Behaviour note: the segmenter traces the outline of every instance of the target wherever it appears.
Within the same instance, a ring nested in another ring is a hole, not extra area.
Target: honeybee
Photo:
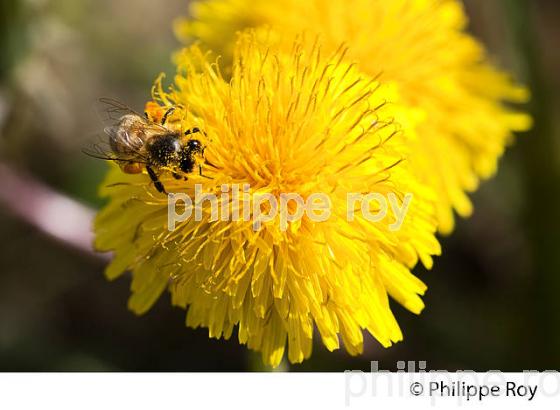
[[[125,173],[134,174],[141,173],[145,169],[158,192],[168,194],[158,176],[163,172],[171,170],[173,176],[178,179],[182,178],[181,173],[190,175],[198,165],[199,174],[203,177],[201,164],[204,160],[204,154],[205,146],[193,136],[203,132],[198,128],[192,128],[183,132],[170,130],[166,125],[169,118],[176,108],[172,106],[164,113],[159,123],[150,119],[147,113],[143,116],[133,111],[123,104],[117,101],[109,99],[100,99],[100,102],[108,106],[107,111],[110,117],[117,113],[116,123],[104,129],[109,141],[104,144],[95,144],[83,151],[87,154],[96,158],[115,161]]]

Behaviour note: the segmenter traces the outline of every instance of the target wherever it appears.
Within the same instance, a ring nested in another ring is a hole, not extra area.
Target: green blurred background
[[[141,111],[154,78],[161,71],[172,72],[170,53],[179,46],[172,33],[171,22],[186,11],[187,0],[152,1],[148,0],[2,0],[0,7],[0,191],[0,329],[0,371],[149,371],[262,370],[259,357],[234,341],[210,340],[205,329],[194,330],[184,327],[184,311],[170,307],[168,294],[144,317],[136,317],[126,309],[130,280],[125,276],[111,284],[103,276],[104,261],[83,249],[54,239],[27,221],[30,215],[48,215],[57,225],[87,233],[87,217],[68,220],[65,213],[34,208],[33,189],[43,192],[40,183],[94,210],[103,204],[95,195],[107,165],[86,157],[79,151],[102,126],[93,104],[99,96],[114,96]],[[521,135],[502,161],[499,174],[474,195],[475,215],[467,221],[459,221],[455,234],[443,239],[444,253],[430,273],[418,268],[415,272],[429,285],[424,313],[417,318],[394,303],[393,307],[406,339],[389,350],[381,348],[369,335],[366,339],[364,355],[354,359],[342,351],[330,353],[318,342],[311,358],[302,365],[282,365],[283,370],[323,371],[370,368],[370,360],[378,360],[380,368],[395,371],[398,360],[427,361],[427,369],[457,369],[518,371],[524,369],[560,369],[560,207],[559,116],[560,58],[560,2],[556,0],[465,0],[473,32],[487,44],[495,61],[529,85],[534,95],[529,108],[537,124],[531,132]]]

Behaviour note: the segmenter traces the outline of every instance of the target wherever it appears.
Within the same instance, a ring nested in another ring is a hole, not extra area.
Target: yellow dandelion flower
[[[438,194],[437,212],[440,232],[450,233],[454,225],[453,208],[462,216],[470,216],[472,205],[466,193],[476,190],[480,179],[488,178],[496,172],[497,162],[512,137],[512,132],[528,130],[531,123],[529,116],[511,111],[503,102],[525,102],[529,96],[527,90],[514,84],[507,75],[493,67],[489,62],[483,46],[465,31],[467,19],[460,0],[306,0],[217,0],[191,2],[192,19],[179,21],[176,26],[177,35],[186,41],[199,38],[205,45],[224,54],[227,62],[231,56],[231,47],[236,31],[242,28],[268,25],[287,37],[302,30],[322,34],[327,48],[334,49],[343,41],[350,45],[349,57],[359,63],[359,68],[370,75],[381,74],[381,81],[395,81],[406,104],[421,109],[424,119],[418,126],[418,138],[414,158],[419,174]]]
[[[193,171],[186,180],[174,178],[168,171],[159,177],[168,192],[196,197],[197,183],[205,194],[218,194],[219,210],[245,215],[245,205],[236,208],[232,195],[223,197],[223,186],[241,186],[253,204],[266,193],[277,199],[283,193],[296,193],[309,202],[315,193],[327,194],[329,217],[319,222],[307,214],[283,227],[281,215],[264,221],[258,230],[252,224],[259,211],[268,212],[272,207],[249,208],[247,219],[214,217],[211,204],[196,202],[192,209],[201,211],[198,220],[193,216],[169,231],[168,198],[155,190],[146,173],[124,174],[117,166],[109,172],[101,193],[110,199],[95,221],[97,248],[114,251],[116,256],[105,274],[113,279],[129,269],[133,274],[129,307],[138,314],[145,313],[166,288],[170,290],[174,304],[187,309],[187,326],[208,328],[210,337],[230,337],[237,326],[238,341],[262,353],[264,362],[277,367],[287,345],[289,361],[296,363],[310,356],[315,326],[328,350],[339,349],[339,335],[347,351],[354,355],[362,352],[362,329],[367,330],[385,347],[403,338],[389,305],[389,295],[415,314],[422,310],[425,285],[409,271],[419,258],[430,268],[433,254],[439,254],[431,192],[417,182],[406,158],[411,137],[402,132],[399,121],[407,121],[408,112],[397,104],[397,90],[359,73],[353,65],[344,62],[345,48],[327,54],[315,41],[296,40],[290,53],[282,53],[257,40],[254,34],[244,34],[236,44],[231,80],[224,80],[217,65],[195,45],[178,56],[178,71],[173,86],[166,92],[158,81],[148,111],[156,119],[171,106],[176,108],[166,125],[173,129],[201,129],[206,147],[202,176]],[[408,211],[396,229],[397,208],[388,207],[387,217],[374,223],[359,207],[370,204],[372,213],[380,203],[366,198],[361,204],[351,203],[352,218],[348,214],[348,193],[375,193],[394,198],[396,205],[403,207],[409,195]],[[298,210],[289,202],[290,215]]]

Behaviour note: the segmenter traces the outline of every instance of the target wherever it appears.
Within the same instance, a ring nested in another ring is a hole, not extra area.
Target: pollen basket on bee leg
[[[126,164],[125,164],[121,167],[123,171],[124,172],[128,174],[138,174],[142,172],[143,168],[141,164],[137,163],[128,163]]]

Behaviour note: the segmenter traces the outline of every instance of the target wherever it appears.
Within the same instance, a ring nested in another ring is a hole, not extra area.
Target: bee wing
[[[120,159],[112,150],[108,142],[98,137],[98,141],[92,142],[83,147],[82,150],[83,153],[89,156],[97,159],[118,161]]]
[[[128,114],[132,114],[144,118],[143,115],[133,110],[129,107],[123,103],[115,99],[110,98],[106,97],[101,97],[98,101],[100,105],[98,111],[105,114],[106,118],[102,118],[102,120],[107,121],[118,121],[122,116]]]
[[[128,125],[128,130],[123,128],[119,126],[109,126],[104,128],[104,131],[109,140],[109,144],[112,141],[118,141],[118,143],[126,148],[126,150],[131,152],[136,153],[143,144],[143,140],[138,135],[144,135],[144,127],[133,124]]]
[[[98,136],[97,141],[92,142],[82,149],[83,153],[91,157],[98,159],[120,162],[137,163],[148,164],[148,159],[135,145],[127,145],[128,149],[128,153],[118,153],[114,152],[108,139],[109,132],[115,132],[110,128],[118,128],[116,127],[107,127],[105,131],[108,135]]]
[[[109,124],[104,129],[104,135],[98,136],[98,140],[90,144],[82,150],[85,154],[95,158],[120,162],[149,164],[149,159],[142,150],[143,145],[151,136],[170,132],[165,127],[150,120],[144,116],[131,109],[126,105],[115,99],[103,97],[98,100],[101,105],[98,109],[98,113],[104,113],[105,118],[101,118],[104,123]],[[124,126],[122,121],[124,116],[129,116]],[[119,148],[117,153],[113,148],[115,144],[111,144],[111,142],[115,143]]]
[[[100,105],[98,111],[104,114],[104,118],[100,119],[105,123],[116,123],[125,115],[134,115],[142,119],[146,123],[162,132],[166,131],[165,127],[149,119],[145,114],[141,114],[133,110],[125,104],[115,99],[106,97],[101,97],[98,101]]]

